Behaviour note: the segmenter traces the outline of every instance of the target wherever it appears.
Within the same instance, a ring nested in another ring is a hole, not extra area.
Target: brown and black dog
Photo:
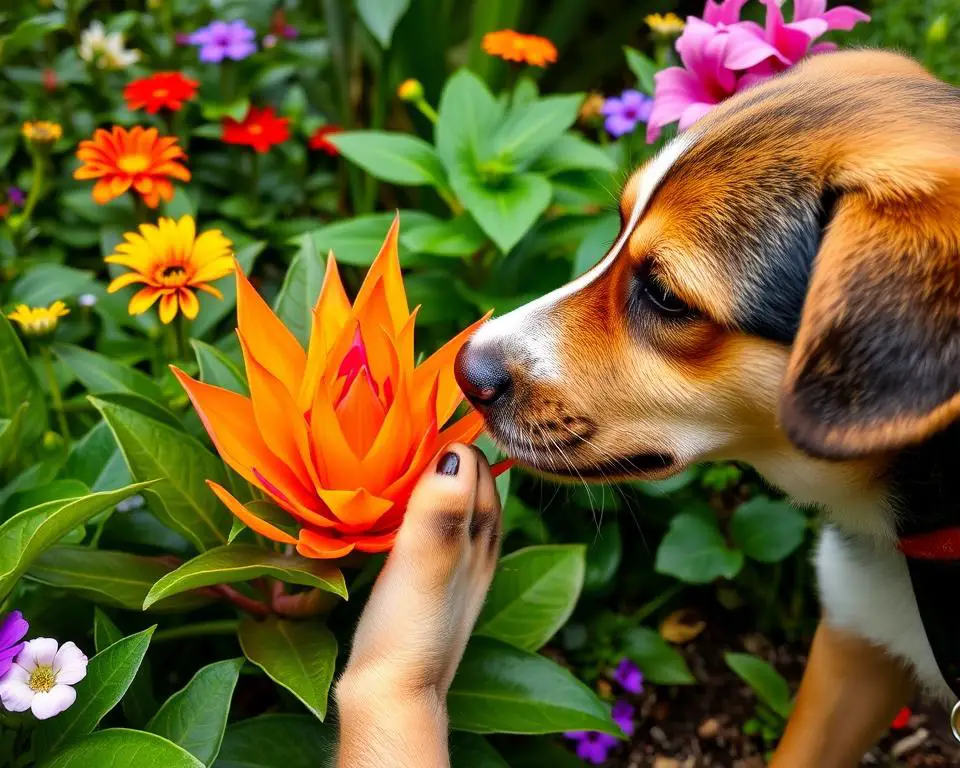
[[[960,90],[936,80],[914,61],[890,53],[861,51],[821,55],[716,107],[633,175],[621,193],[621,234],[596,266],[567,286],[483,326],[460,354],[457,377],[473,403],[484,412],[490,433],[509,454],[544,473],[579,478],[666,477],[697,461],[734,459],[748,463],[799,503],[819,506],[828,523],[816,559],[824,618],[814,644],[794,715],[774,763],[785,768],[853,766],[909,696],[913,679],[950,707],[960,686],[959,565],[902,556],[903,537],[960,525],[960,400]],[[938,542],[947,557],[958,540],[956,530]]]

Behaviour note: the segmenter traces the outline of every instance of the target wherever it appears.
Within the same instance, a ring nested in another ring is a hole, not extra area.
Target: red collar
[[[960,560],[960,527],[952,527],[917,535],[907,536],[900,539],[898,543],[898,548],[906,557],[924,560],[941,560],[945,561]]]

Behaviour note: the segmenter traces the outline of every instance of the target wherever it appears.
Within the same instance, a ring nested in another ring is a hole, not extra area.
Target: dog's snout
[[[455,375],[459,385],[470,402],[480,410],[488,409],[512,390],[512,382],[503,353],[498,345],[477,344],[468,342],[458,353],[455,363]]]

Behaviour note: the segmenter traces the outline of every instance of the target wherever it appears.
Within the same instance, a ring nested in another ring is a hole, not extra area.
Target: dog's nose
[[[512,389],[512,380],[506,368],[504,357],[498,346],[476,345],[468,342],[459,352],[456,359],[454,369],[457,382],[470,402],[479,410],[483,411],[489,408]]]

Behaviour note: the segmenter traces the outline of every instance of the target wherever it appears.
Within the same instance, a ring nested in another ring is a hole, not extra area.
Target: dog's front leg
[[[914,687],[912,676],[903,664],[869,641],[835,629],[821,622],[814,639],[793,714],[771,764],[771,768],[854,768],[888,727],[901,707],[907,703]]]
[[[422,477],[410,500],[394,549],[377,580],[356,632],[349,662],[336,690],[340,721],[339,764],[340,768],[442,768],[448,765],[446,695],[483,602],[496,565],[500,536],[500,503],[488,463],[478,451],[456,444]]]

